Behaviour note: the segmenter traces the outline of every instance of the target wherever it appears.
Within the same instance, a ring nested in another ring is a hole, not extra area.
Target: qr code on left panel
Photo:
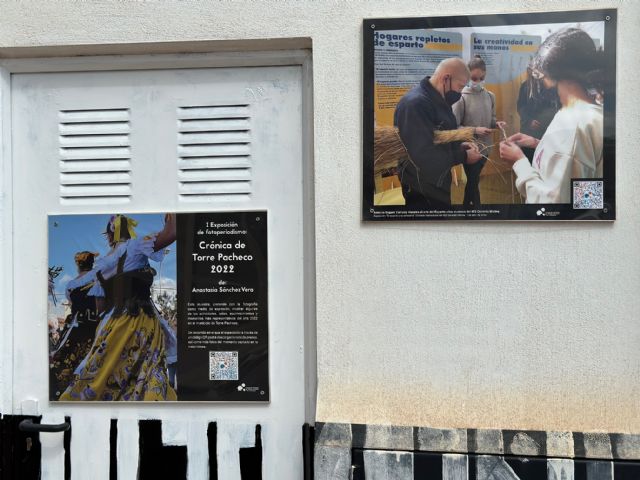
[[[238,380],[238,351],[209,351],[209,380]]]
[[[601,180],[573,180],[573,209],[603,209],[604,205],[603,196],[603,186],[604,182]]]

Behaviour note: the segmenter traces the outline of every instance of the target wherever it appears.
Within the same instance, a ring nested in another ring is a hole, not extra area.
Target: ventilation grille
[[[179,195],[182,200],[205,201],[219,201],[223,202],[249,200],[251,193],[251,172],[250,149],[251,145],[249,104],[235,105],[195,106],[178,107],[178,167]]]
[[[131,197],[131,153],[129,136],[130,132],[129,109],[101,109],[99,110],[63,110],[59,112],[60,178],[60,196],[62,204],[109,204],[129,202]]]

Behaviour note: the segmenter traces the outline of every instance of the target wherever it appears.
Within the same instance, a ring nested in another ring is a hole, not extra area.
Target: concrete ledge
[[[312,38],[304,37],[285,38],[248,39],[236,40],[196,40],[169,42],[149,42],[102,44],[76,44],[41,46],[30,46],[0,47],[0,59],[36,58],[86,56],[103,55],[135,55],[158,54],[203,53],[215,52],[295,50],[296,49],[312,49]]]

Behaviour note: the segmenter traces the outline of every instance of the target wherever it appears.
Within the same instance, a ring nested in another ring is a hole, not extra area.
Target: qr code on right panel
[[[573,180],[573,209],[603,209],[604,205],[603,196],[603,180]]]
[[[238,351],[209,351],[209,380],[238,380]]]

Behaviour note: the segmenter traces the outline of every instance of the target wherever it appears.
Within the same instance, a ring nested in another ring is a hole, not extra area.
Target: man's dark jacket
[[[455,142],[438,145],[433,144],[434,130],[453,130],[457,128],[457,122],[451,108],[445,101],[441,94],[430,84],[428,76],[415,87],[404,95],[397,105],[394,114],[394,125],[398,128],[399,134],[409,154],[409,158],[399,164],[399,175],[407,206],[422,208],[445,208],[450,206],[451,167],[466,161],[466,153],[461,147],[461,142]]]

